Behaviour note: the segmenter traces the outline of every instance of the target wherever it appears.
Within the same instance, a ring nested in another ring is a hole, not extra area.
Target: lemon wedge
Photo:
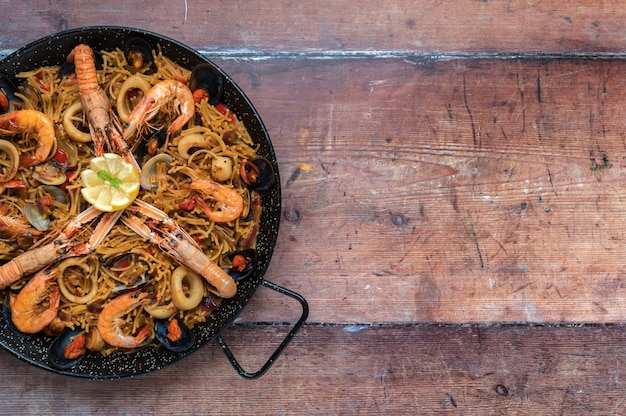
[[[121,156],[111,153],[105,153],[104,155],[91,159],[89,169],[82,170],[81,177],[83,185],[81,193],[85,200],[91,204],[97,209],[104,212],[111,212],[123,209],[130,205],[138,195],[140,187],[139,176],[137,172],[131,164],[123,160]]]

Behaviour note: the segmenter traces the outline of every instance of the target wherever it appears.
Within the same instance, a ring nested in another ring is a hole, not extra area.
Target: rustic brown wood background
[[[626,297],[624,183],[626,176],[626,2],[550,1],[342,1],[102,1],[94,4],[77,1],[27,1],[0,2],[0,58],[33,40],[64,29],[98,25],[120,25],[152,30],[196,48],[228,72],[247,94],[265,121],[277,153],[283,188],[283,215],[278,243],[266,279],[305,295],[311,308],[308,322],[266,376],[256,381],[245,381],[234,372],[217,345],[211,345],[180,363],[153,374],[116,382],[88,382],[46,373],[0,351],[0,412],[4,414],[475,414],[626,414],[624,397]],[[299,311],[297,303],[261,288],[237,325],[223,333],[245,366],[255,369],[283,337]]]

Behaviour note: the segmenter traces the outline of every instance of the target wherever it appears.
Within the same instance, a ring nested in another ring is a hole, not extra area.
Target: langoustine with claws
[[[206,256],[188,233],[162,211],[138,199],[132,206],[126,210],[156,221],[165,226],[165,230],[161,230],[158,226],[150,222],[146,223],[133,214],[125,216],[121,219],[128,227],[147,240],[151,241],[167,254],[181,264],[186,266],[200,275],[215,289],[209,289],[222,298],[230,298],[236,295],[237,288],[235,281],[221,268]]]
[[[197,88],[199,101],[195,102],[186,81],[188,73],[172,79],[147,78],[145,68],[136,58],[130,73],[156,84],[149,89],[130,88],[129,111],[139,94],[147,95],[130,113],[131,117],[126,130],[122,131],[117,115],[115,91],[129,74],[120,72],[117,77],[97,68],[93,52],[89,46],[80,44],[71,53],[80,100],[74,94],[68,102],[75,115],[82,112],[87,122],[79,117],[68,119],[72,126],[85,132],[85,126],[90,127],[88,141],[77,140],[56,120],[60,140],[71,139],[84,155],[100,155],[104,152],[115,152],[129,159],[133,156],[125,139],[146,140],[141,133],[155,125],[164,124],[167,138],[171,138],[172,145],[168,147],[167,140],[159,145],[160,149],[171,157],[174,170],[186,164],[206,175],[206,167],[196,165],[193,145],[184,159],[177,156],[175,142],[180,130],[197,126],[209,130],[210,124],[206,120],[208,110],[225,125],[215,135],[223,139],[223,146],[231,147],[237,136],[237,145],[225,150],[227,155],[213,157],[230,162],[230,169],[218,179],[187,183],[179,174],[156,169],[155,174],[167,177],[177,184],[171,188],[180,192],[165,205],[161,198],[163,185],[144,187],[135,203],[116,213],[104,214],[92,208],[80,213],[85,206],[85,200],[79,200],[78,210],[74,204],[71,216],[78,215],[58,232],[58,224],[38,233],[22,232],[24,237],[34,236],[32,248],[20,247],[21,255],[4,257],[10,260],[0,266],[0,287],[11,293],[24,287],[25,279],[33,279],[48,270],[55,270],[57,263],[67,257],[94,260],[95,267],[83,274],[98,273],[120,280],[110,285],[121,290],[114,291],[85,307],[97,317],[97,324],[82,328],[83,335],[77,336],[70,357],[83,352],[82,336],[98,334],[108,350],[142,347],[155,329],[152,325],[158,320],[167,327],[167,337],[171,338],[202,321],[220,302],[219,298],[233,298],[237,293],[237,282],[249,274],[230,275],[236,266],[235,261],[228,263],[226,255],[237,250],[239,241],[245,240],[244,246],[255,245],[246,238],[245,224],[252,218],[244,213],[249,196],[236,168],[240,162],[254,157],[258,148],[234,123],[240,123],[223,105],[213,108],[212,104],[221,97],[221,90],[202,95]],[[112,263],[108,253],[114,251],[114,241],[133,240],[133,257],[151,263],[144,275],[138,276],[136,281],[126,281],[123,273],[116,274],[115,268],[124,264],[131,256]],[[157,300],[157,273],[173,280],[180,264],[199,274],[193,285],[189,283],[174,285],[174,289],[183,295],[194,290],[189,305],[173,301],[174,296],[167,293]],[[68,181],[56,187],[70,186],[74,192],[81,183],[80,168],[87,165],[84,159],[67,176]],[[190,193],[198,209],[193,212],[176,208]],[[148,311],[164,306],[168,316],[158,317]],[[129,332],[126,323],[139,316],[135,332]],[[165,272],[155,271],[156,262],[170,265]],[[151,71],[158,71],[162,62],[155,52],[155,62]],[[26,195],[11,190],[8,180],[0,182],[13,195]],[[61,296],[66,303],[82,296],[64,295],[61,289]],[[82,286],[78,291],[94,286],[96,279],[90,274],[90,286]],[[203,205],[205,198],[216,201],[210,208]],[[56,319],[72,319],[61,311]],[[136,235],[117,222],[119,217]],[[126,292],[137,288],[143,289],[130,295]],[[99,282],[104,293],[107,285]],[[189,347],[189,339],[185,338],[184,346]],[[51,293],[56,290],[54,284],[50,284]],[[182,348],[163,343],[168,348]],[[90,235],[97,220],[95,232]],[[228,241],[222,240],[227,233]]]
[[[112,151],[114,145],[126,160],[131,163],[139,170],[139,166],[130,153],[127,145],[121,134],[121,126],[116,116],[113,112],[111,103],[103,89],[99,85],[96,74],[94,51],[86,44],[78,44],[67,59],[74,62],[82,106],[87,117],[96,155],[102,155],[105,151],[105,147]]]

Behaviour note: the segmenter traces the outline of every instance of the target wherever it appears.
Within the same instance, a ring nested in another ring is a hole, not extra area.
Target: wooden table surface
[[[214,343],[179,363],[148,375],[117,381],[85,381],[42,371],[0,350],[0,413],[5,414],[395,414],[626,414],[626,342],[625,192],[626,164],[626,2],[483,0],[256,2],[236,0],[211,2],[171,1],[43,1],[0,2],[0,56],[5,56],[27,43],[61,30],[94,25],[128,26],[154,31],[196,48],[232,76],[254,104],[269,131],[278,158],[283,189],[280,233],[266,279],[304,295],[311,308],[305,325],[266,375],[254,382],[242,379]],[[238,322],[222,334],[246,369],[255,370],[283,338],[300,313],[298,303],[261,288]]]

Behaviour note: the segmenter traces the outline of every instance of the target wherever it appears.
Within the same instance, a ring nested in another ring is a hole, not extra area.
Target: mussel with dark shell
[[[236,281],[240,281],[250,276],[257,266],[257,252],[253,249],[247,249],[228,254],[227,257],[230,263],[230,267],[225,271]]]
[[[183,352],[189,349],[193,344],[195,340],[194,334],[190,329],[186,327],[182,320],[178,318],[174,318],[170,320],[157,320],[155,323],[155,331],[156,337],[166,349],[175,352]]]
[[[156,154],[162,147],[166,145],[167,140],[166,129],[162,128],[153,134],[147,137],[139,139],[135,144],[133,149],[135,154],[136,159],[142,166],[150,158]]]
[[[127,39],[124,45],[124,53],[128,62],[133,68],[138,69],[142,68],[145,64],[151,64],[153,61],[152,48],[146,40],[138,37],[132,37]]]
[[[4,113],[9,112],[15,110],[14,105],[17,98],[15,94],[18,91],[16,87],[6,75],[0,73],[0,113]]]
[[[218,103],[221,99],[223,94],[224,84],[223,78],[220,72],[211,65],[205,63],[196,65],[192,71],[189,83],[189,87],[198,103],[200,97],[201,98],[208,97],[209,104],[214,105]]]
[[[251,189],[262,192],[267,190],[275,183],[275,175],[273,167],[271,163],[268,159],[262,157],[258,157],[250,160],[246,159],[242,160],[240,168],[240,175],[242,179]]]
[[[79,363],[84,357],[87,351],[85,344],[86,344],[86,337],[84,329],[78,329],[70,330],[68,329],[56,338],[52,343],[48,352],[48,357],[52,366],[58,369],[63,370],[69,369]]]

